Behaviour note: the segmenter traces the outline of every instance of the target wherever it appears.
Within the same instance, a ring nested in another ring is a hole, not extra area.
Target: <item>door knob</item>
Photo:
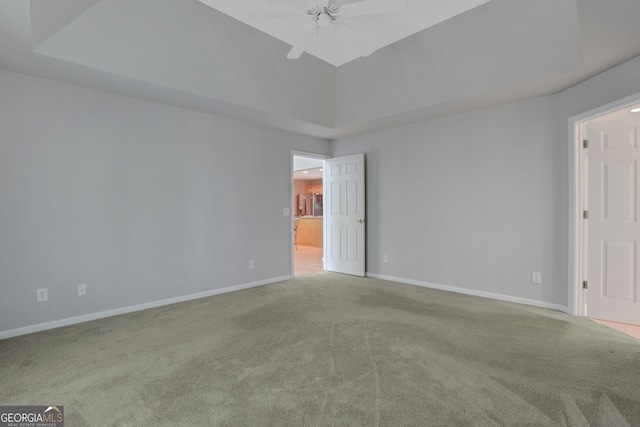
[[[366,221],[364,219],[360,219],[359,218],[358,223],[363,223]]]

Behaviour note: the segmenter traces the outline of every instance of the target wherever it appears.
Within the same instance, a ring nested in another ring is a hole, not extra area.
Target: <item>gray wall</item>
[[[0,70],[0,331],[290,275],[290,223],[280,209],[290,205],[290,149],[330,155],[330,143],[247,123],[44,80]],[[640,59],[635,59],[560,94],[334,141],[333,154],[367,153],[368,271],[389,276],[567,305],[568,179],[567,118],[640,91]],[[49,302],[36,304],[35,289],[49,287]],[[542,271],[543,284],[530,284],[530,271]],[[75,285],[86,282],[89,295],[78,299]],[[247,260],[255,260],[256,270],[248,270]],[[381,264],[381,255],[389,254],[389,264]]]
[[[0,332],[52,321],[285,276],[291,274],[290,217],[282,217],[282,208],[291,205],[291,149],[328,155],[331,147],[328,141],[301,136],[238,121],[86,89],[0,70]],[[36,288],[49,288],[49,302],[35,303]],[[78,283],[87,283],[87,297],[77,298]],[[248,270],[249,259],[255,260],[255,270]]]
[[[367,272],[402,279],[533,300],[563,306],[568,305],[568,217],[569,203],[568,118],[640,91],[640,59],[636,59],[559,94],[338,140],[333,142],[333,156],[339,156],[362,152],[367,153]],[[542,271],[542,285],[529,283],[532,271]],[[388,265],[381,262],[383,254],[390,256]]]

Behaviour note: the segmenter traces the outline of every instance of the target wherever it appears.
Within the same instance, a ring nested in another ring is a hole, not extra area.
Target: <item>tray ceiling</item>
[[[407,0],[407,10],[400,12],[345,18],[341,19],[376,49],[382,48],[426,29],[488,2],[490,0]],[[300,16],[307,8],[307,0],[251,0],[243,2],[236,0],[199,0],[235,19],[266,33],[290,45],[295,44],[312,24],[309,20]],[[362,51],[351,40],[352,36],[347,32],[320,28],[317,39],[310,40],[306,52],[334,66],[339,66],[354,60],[362,56]],[[354,0],[337,0],[330,3],[340,6],[355,2]]]
[[[639,0],[507,0],[444,2],[429,0],[408,0],[409,11],[390,17],[362,17],[360,32],[381,47],[367,58],[333,60],[338,67],[307,53],[297,60],[285,59],[292,43],[232,17],[197,0],[0,0],[0,68],[163,104],[241,120],[330,140],[558,92],[640,55]],[[304,9],[308,0],[279,0],[277,8]],[[293,37],[295,32],[291,27],[264,17],[258,19]],[[273,0],[235,0],[236,4],[251,5],[250,10],[259,10]],[[342,50],[339,42],[331,54]]]

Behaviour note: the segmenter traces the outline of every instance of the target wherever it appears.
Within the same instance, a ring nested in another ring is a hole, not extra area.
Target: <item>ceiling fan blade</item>
[[[407,9],[407,5],[406,0],[364,0],[358,2],[347,4],[340,8],[340,15],[344,17],[360,16],[363,15],[385,13],[403,11]]]
[[[300,58],[305,49],[308,42],[312,37],[315,33],[315,25],[307,29],[299,40],[294,44],[292,48],[287,55],[287,59],[296,59]]]
[[[376,49],[375,47],[370,44],[370,43],[354,30],[343,22],[340,22],[335,25],[336,30],[347,33],[350,37],[353,42],[362,53],[361,56],[364,57],[371,55]]]

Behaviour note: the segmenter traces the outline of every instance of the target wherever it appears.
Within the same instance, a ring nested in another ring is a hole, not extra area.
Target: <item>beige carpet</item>
[[[640,425],[640,342],[587,319],[545,310],[377,280],[322,273],[281,283],[0,341],[0,405],[65,405],[66,426],[465,426],[636,426]]]

